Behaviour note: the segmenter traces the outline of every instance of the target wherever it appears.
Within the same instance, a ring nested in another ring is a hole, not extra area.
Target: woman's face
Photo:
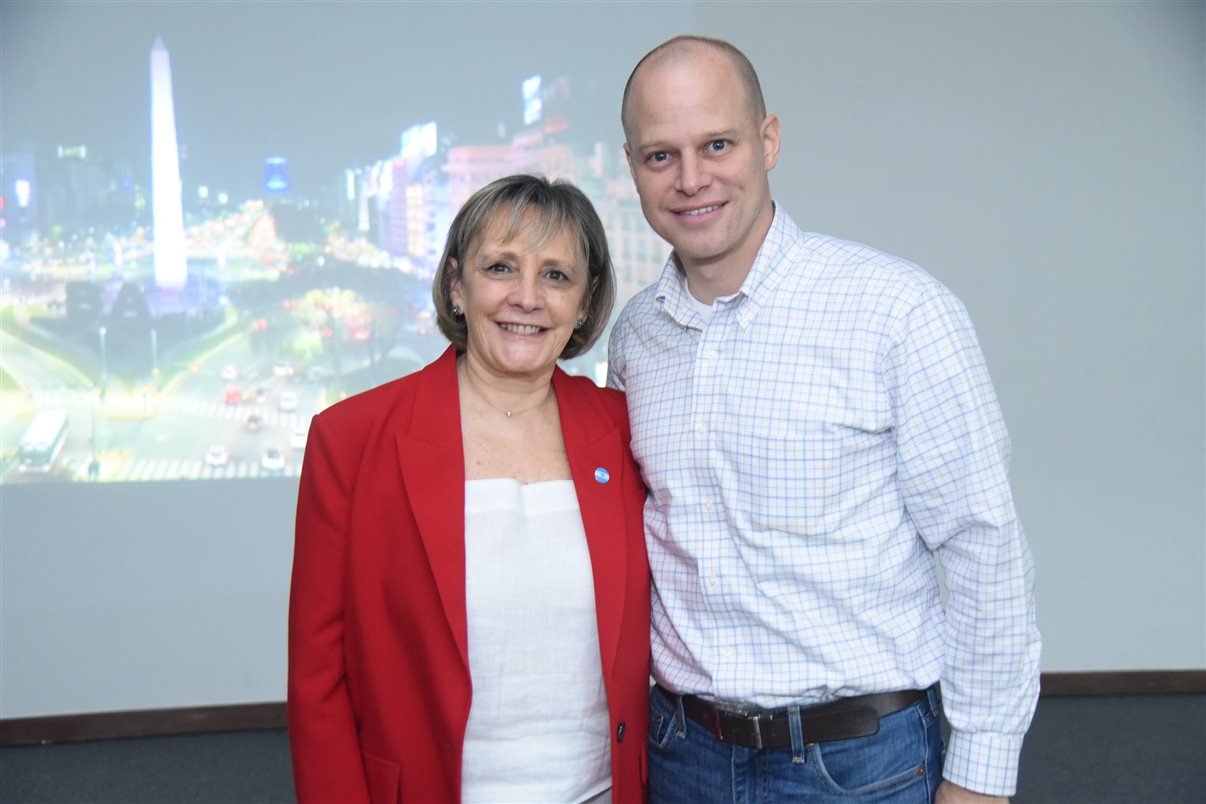
[[[511,240],[504,240],[508,211],[499,212],[476,240],[471,243],[463,265],[458,265],[450,287],[452,301],[463,309],[467,328],[467,357],[498,376],[539,376],[551,371],[572,334],[577,320],[586,316],[588,308],[588,269],[576,239],[568,228],[538,246],[535,223],[528,217],[522,218],[518,233]]]

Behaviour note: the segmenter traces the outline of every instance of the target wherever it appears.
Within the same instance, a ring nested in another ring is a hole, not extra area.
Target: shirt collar
[[[750,271],[738,291],[731,296],[718,298],[718,303],[739,305],[738,322],[743,328],[751,322],[758,309],[771,298],[778,283],[795,262],[794,256],[803,238],[800,230],[783,208],[776,202],[771,225],[757,253]],[[702,329],[704,321],[691,305],[686,277],[676,253],[671,251],[656,287],[655,299],[664,311],[682,326]]]

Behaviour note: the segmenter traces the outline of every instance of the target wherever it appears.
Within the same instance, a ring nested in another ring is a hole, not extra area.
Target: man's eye
[[[669,158],[669,154],[663,150],[649,154],[648,161],[656,164],[666,162]]]
[[[715,140],[708,143],[707,149],[713,152],[720,152],[726,149],[729,144],[727,140]]]

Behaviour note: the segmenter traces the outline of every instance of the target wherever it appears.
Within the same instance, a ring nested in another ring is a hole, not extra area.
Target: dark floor
[[[1170,695],[1042,699],[1023,752],[1019,789],[1013,803],[1094,804],[1206,804],[1206,695]],[[294,801],[287,738],[283,730],[165,737],[0,749],[0,802],[7,804],[73,804],[77,802],[124,804],[247,804]]]

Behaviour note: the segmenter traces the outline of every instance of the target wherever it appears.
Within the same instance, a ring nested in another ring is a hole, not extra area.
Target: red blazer
[[[462,748],[472,692],[467,650],[464,535],[464,464],[454,349],[425,369],[337,404],[313,418],[301,474],[289,619],[288,724],[298,802],[452,802],[460,800]],[[642,511],[646,493],[629,448],[630,433],[623,395],[557,369],[553,378],[565,444],[592,561],[603,674],[610,709],[613,795],[616,802],[642,802],[646,777],[649,652],[649,576],[643,540]]]

